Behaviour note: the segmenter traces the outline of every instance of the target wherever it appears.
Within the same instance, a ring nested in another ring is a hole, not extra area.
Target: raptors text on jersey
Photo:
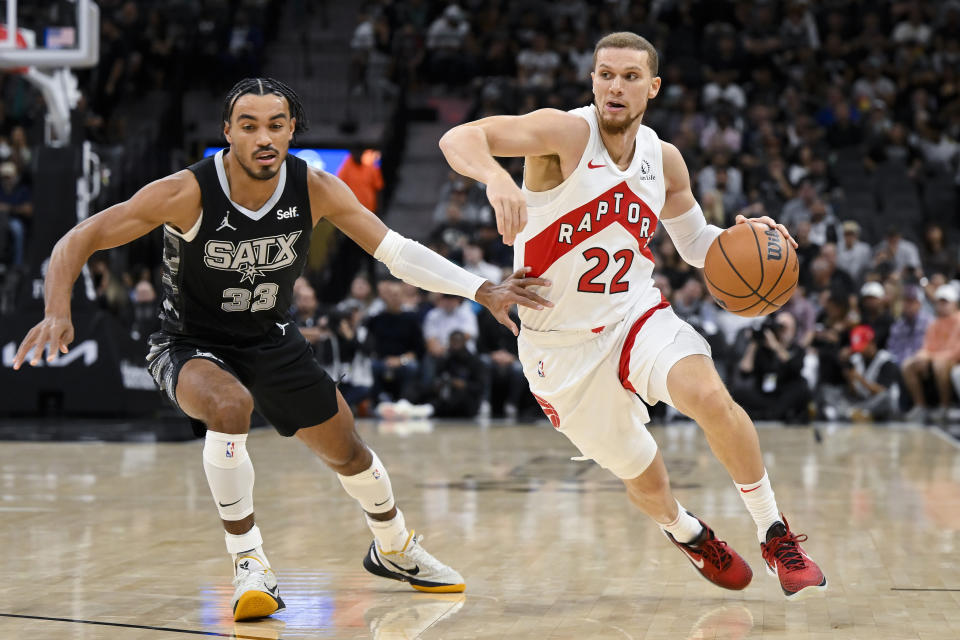
[[[522,325],[538,331],[589,329],[618,322],[634,308],[650,308],[662,300],[651,279],[655,258],[647,246],[656,229],[665,198],[661,145],[656,133],[641,124],[638,132],[634,156],[626,170],[620,170],[609,156],[600,136],[594,106],[570,111],[588,122],[591,130],[589,140],[578,165],[563,183],[545,192],[532,192],[523,185],[528,207],[528,223],[515,241],[514,268],[531,267],[530,276],[548,278],[553,285],[543,293],[555,306],[541,311],[519,308]]]

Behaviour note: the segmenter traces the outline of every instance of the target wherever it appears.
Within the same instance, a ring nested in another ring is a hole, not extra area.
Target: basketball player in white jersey
[[[555,427],[568,437],[583,453],[624,481],[631,502],[654,520],[704,577],[723,588],[744,589],[753,577],[749,565],[698,518],[686,511],[673,496],[663,459],[645,426],[649,419],[644,403],[667,402],[698,422],[716,456],[727,469],[756,524],[763,558],[770,572],[777,575],[788,600],[824,592],[827,582],[822,572],[798,544],[806,537],[792,533],[777,507],[752,421],[732,399],[714,368],[707,342],[676,315],[651,280],[655,260],[647,245],[661,220],[685,262],[702,268],[708,247],[722,230],[708,225],[691,191],[688,172],[680,152],[641,123],[648,101],[656,96],[661,85],[656,50],[645,38],[623,31],[603,37],[595,47],[593,79],[594,104],[568,112],[546,109],[519,116],[495,116],[453,128],[439,142],[452,169],[484,183],[505,242],[515,247],[515,266],[530,268],[529,275],[550,281],[553,307],[540,310],[520,308],[519,354],[532,391]],[[524,185],[520,190],[493,157],[525,157]],[[766,217],[750,221],[779,229],[792,242],[785,228]]]

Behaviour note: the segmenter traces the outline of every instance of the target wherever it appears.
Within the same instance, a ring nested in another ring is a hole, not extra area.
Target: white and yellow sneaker
[[[254,552],[239,555],[236,561],[234,582],[235,591],[231,604],[235,621],[265,617],[284,609],[285,605],[279,594],[278,582],[274,572],[261,557]]]
[[[385,552],[377,546],[376,539],[372,542],[363,562],[364,568],[371,573],[382,577],[409,583],[416,590],[435,593],[456,593],[465,591],[465,581],[459,573],[435,558],[422,547],[421,543],[423,536],[417,536],[412,531],[403,548],[395,551]]]

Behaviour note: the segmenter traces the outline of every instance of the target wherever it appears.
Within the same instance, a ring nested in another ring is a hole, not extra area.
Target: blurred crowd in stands
[[[681,262],[667,235],[658,233],[656,282],[680,315],[708,336],[719,368],[737,398],[755,417],[798,422],[819,419],[883,420],[901,417],[944,422],[960,388],[960,321],[957,274],[960,214],[960,2],[828,0],[710,0],[499,2],[379,1],[363,6],[352,42],[355,66],[380,56],[393,59],[393,66],[375,65],[393,82],[440,96],[460,96],[469,102],[467,119],[547,108],[569,109],[591,103],[590,79],[595,41],[610,31],[630,30],[645,36],[658,48],[663,86],[643,122],[681,150],[690,168],[694,190],[710,222],[726,228],[736,217],[769,215],[786,224],[800,245],[800,286],[788,305],[767,320],[743,320],[720,310],[711,300],[698,271]],[[498,240],[482,185],[451,173],[434,211],[434,229],[423,240],[441,253],[486,276],[510,269],[512,252]],[[522,181],[522,158],[503,160],[518,182]]]
[[[260,74],[266,41],[274,35],[281,0],[240,0],[229,2],[217,0],[98,0],[101,18],[100,60],[93,69],[75,69],[82,95],[78,110],[82,113],[85,139],[100,143],[127,143],[130,127],[125,107],[159,93],[175,96],[186,88],[203,87],[218,95],[227,89],[235,77]],[[0,71],[0,274],[23,264],[33,216],[32,148],[44,143],[43,129],[46,106],[41,93],[18,74]],[[75,25],[75,9],[72,1],[18,2],[18,25],[34,31],[39,45],[43,43],[44,27]]]
[[[960,1],[772,0],[517,0],[375,0],[361,4],[347,62],[358,85],[384,83],[409,93],[460,101],[467,119],[589,104],[594,42],[608,32],[631,29],[658,47],[663,86],[643,121],[680,149],[689,166],[694,191],[711,223],[730,227],[736,215],[773,217],[787,225],[800,246],[800,286],[783,310],[767,319],[743,319],[724,312],[713,303],[698,271],[682,262],[664,231],[654,241],[656,283],[679,314],[708,337],[717,365],[736,397],[757,418],[802,423],[811,419],[879,421],[902,418],[947,421],[960,389],[960,325],[957,242],[960,235]],[[385,402],[415,413],[428,404],[437,415],[534,417],[538,411],[520,374],[514,337],[474,303],[425,294],[367,267],[355,277],[347,299],[322,309],[314,277],[299,282],[294,311],[299,326],[361,415]],[[88,78],[91,112],[109,121],[110,104],[146,85],[168,83],[185,59],[201,56],[196,82],[214,82],[224,66],[241,65],[256,73],[265,21],[221,18],[229,3],[189,1],[156,3],[102,0],[105,42],[102,63]],[[437,198],[432,229],[418,239],[490,281],[502,278],[512,267],[512,250],[500,241],[482,185],[451,173]],[[17,81],[7,74],[2,81],[4,111],[0,111],[0,231],[0,256],[15,261],[29,226],[29,132],[37,109],[16,100]],[[100,257],[92,262],[102,304],[126,316],[142,336],[154,321],[156,272],[136,268],[117,276]],[[518,182],[523,178],[520,158],[503,160]]]

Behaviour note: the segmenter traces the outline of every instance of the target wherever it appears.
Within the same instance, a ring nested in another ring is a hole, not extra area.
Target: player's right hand
[[[525,227],[527,220],[527,211],[525,199],[521,190],[507,172],[503,171],[487,184],[486,194],[495,212],[498,232],[502,235],[504,243],[509,246],[513,245],[516,235]]]
[[[489,281],[485,281],[475,294],[475,300],[490,310],[495,319],[509,329],[515,336],[519,335],[519,329],[509,316],[509,310],[515,304],[538,310],[548,307],[554,307],[553,303],[527,288],[533,286],[549,287],[552,283],[548,280],[543,278],[526,277],[531,267],[527,266],[519,269],[499,284],[494,285]]]
[[[13,369],[18,370],[30,352],[34,351],[30,360],[30,366],[37,366],[46,349],[48,362],[55,360],[58,351],[65,354],[68,352],[68,345],[74,340],[74,329],[69,316],[46,316],[43,320],[32,328],[25,337],[14,357]]]

